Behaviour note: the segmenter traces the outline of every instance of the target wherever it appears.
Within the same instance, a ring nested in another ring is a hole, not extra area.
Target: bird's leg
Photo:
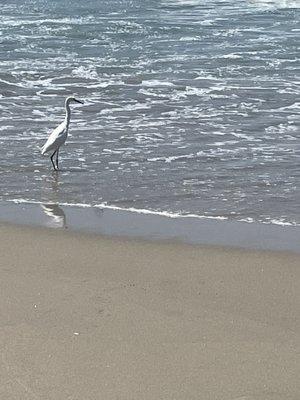
[[[59,169],[58,165],[58,161],[59,147],[56,152],[56,165],[57,171]]]
[[[51,158],[51,160],[54,170],[56,170],[56,167],[54,163],[53,158],[56,152],[56,149],[53,154],[52,154],[50,158]]]

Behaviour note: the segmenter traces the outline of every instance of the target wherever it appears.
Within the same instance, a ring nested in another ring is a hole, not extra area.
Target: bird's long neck
[[[65,119],[67,128],[68,128],[70,121],[71,111],[70,107],[68,103],[65,104],[66,114]]]

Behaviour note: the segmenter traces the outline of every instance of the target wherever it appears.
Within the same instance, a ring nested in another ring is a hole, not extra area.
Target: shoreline
[[[300,256],[293,253],[199,246],[175,242],[138,240],[83,233],[75,231],[0,224],[1,261],[0,304],[1,398],[21,400],[39,398],[50,400],[65,398],[93,400],[100,397],[109,400],[118,398],[126,400],[180,399],[199,400],[297,400],[300,395],[299,370],[300,334],[299,306],[300,302]]]
[[[194,216],[167,216],[162,213],[144,212],[108,207],[95,207],[89,206],[85,207],[73,205],[61,205],[54,203],[48,203],[22,202],[18,203],[10,202],[0,202],[0,223],[8,223],[14,225],[37,226],[90,233],[113,237],[120,237],[158,241],[170,241],[205,246],[212,246],[258,250],[285,251],[295,253],[300,253],[300,226],[284,226],[272,224],[253,223],[205,218]]]

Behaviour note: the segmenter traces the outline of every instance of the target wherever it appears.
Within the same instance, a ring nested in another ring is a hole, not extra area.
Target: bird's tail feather
[[[42,155],[44,155],[46,151],[45,145],[41,147],[40,150]]]

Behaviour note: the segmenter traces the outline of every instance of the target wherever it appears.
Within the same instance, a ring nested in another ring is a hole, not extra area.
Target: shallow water
[[[232,219],[290,224],[300,224],[299,63],[299,1],[216,1],[192,0],[152,1],[122,0],[71,2],[64,0],[53,2],[40,0],[20,2],[14,0],[1,5],[0,24],[0,200],[24,199],[45,202],[99,204],[105,203],[123,208],[147,209],[173,213],[202,215]],[[61,151],[61,172],[51,172],[50,159],[41,156],[39,150],[50,132],[64,117],[63,103],[65,95],[74,94],[85,101],[84,107],[74,107],[67,145]]]

